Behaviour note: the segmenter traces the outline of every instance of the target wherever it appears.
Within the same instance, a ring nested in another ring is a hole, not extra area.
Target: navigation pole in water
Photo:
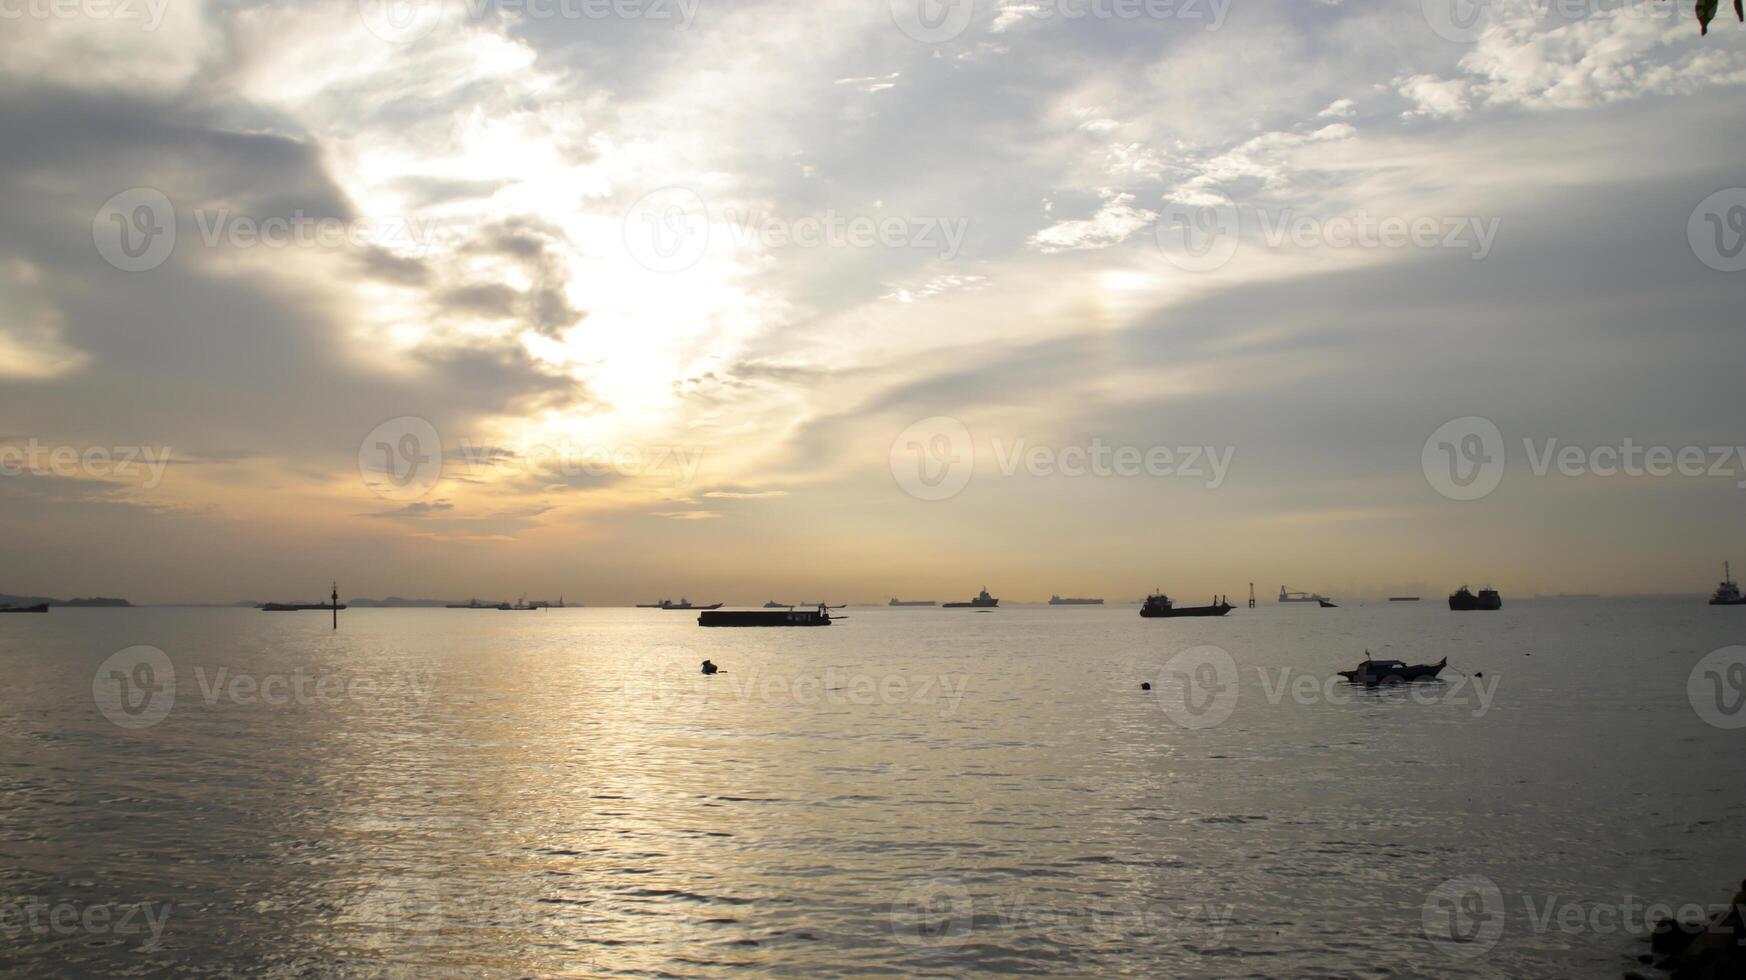
[[[332,629],[337,631],[337,613],[338,609],[337,592],[337,580],[333,584],[330,598],[333,621]]]
[[[1252,581],[1249,585],[1248,608],[1256,608],[1256,599],[1254,589],[1254,584]]]

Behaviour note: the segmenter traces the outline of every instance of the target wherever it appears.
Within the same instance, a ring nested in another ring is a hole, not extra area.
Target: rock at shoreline
[[[1742,922],[1742,909],[1746,907],[1746,881],[1742,881],[1741,890],[1733,898],[1728,908],[1712,916],[1706,921],[1682,921],[1670,916],[1656,922],[1650,938],[1651,950],[1660,957],[1657,965],[1662,969],[1670,971],[1674,980],[1732,980],[1746,976],[1746,929]]]

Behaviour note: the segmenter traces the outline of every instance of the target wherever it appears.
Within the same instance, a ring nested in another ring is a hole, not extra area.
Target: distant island
[[[361,608],[441,608],[458,601],[456,600],[408,598],[396,596],[389,596],[381,599],[357,598],[342,601],[342,608],[346,606]],[[258,608],[269,600],[260,599],[242,599],[224,603],[167,603],[157,604],[165,607],[188,608]],[[330,600],[326,597],[304,600],[310,604],[325,606]]]
[[[463,600],[441,599],[407,598],[396,596],[389,596],[381,599],[376,599],[364,597],[341,600],[344,605],[357,608],[441,608]],[[240,600],[229,605],[245,607],[260,607],[264,600]],[[325,605],[329,600],[325,598],[319,598],[312,603]]]
[[[0,594],[0,606],[32,606],[46,603],[51,606],[74,607],[132,607],[133,603],[121,598],[100,597],[78,598],[62,600],[39,596],[23,596]]]

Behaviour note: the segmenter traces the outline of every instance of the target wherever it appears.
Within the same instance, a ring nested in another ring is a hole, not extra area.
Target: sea
[[[615,608],[539,610],[356,609],[272,614],[246,608],[68,608],[0,618],[0,972],[21,976],[971,976],[1015,973],[1080,977],[1616,977],[1642,966],[1644,929],[1660,912],[1726,904],[1746,874],[1746,611],[1688,598],[1506,600],[1502,611],[1457,613],[1431,595],[1421,602],[1238,607],[1225,618],[1141,620],[1135,607],[847,608],[828,629],[702,629],[691,612]],[[1377,658],[1449,665],[1438,680],[1365,688],[1339,678],[1368,652]]]

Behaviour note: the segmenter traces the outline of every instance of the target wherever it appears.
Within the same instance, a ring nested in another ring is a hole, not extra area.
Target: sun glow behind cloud
[[[1737,39],[1698,45],[1679,24],[1631,18],[1558,25],[1494,4],[1497,23],[1469,46],[1434,38],[1411,3],[1363,13],[1332,4],[1286,18],[1272,5],[1234,10],[1227,26],[1043,22],[982,10],[961,37],[934,45],[905,38],[879,3],[745,4],[703,10],[695,24],[545,21],[442,5],[447,19],[408,45],[372,35],[352,2],[186,9],[132,50],[112,25],[38,23],[0,40],[6,78],[105,98],[126,91],[174,117],[149,154],[124,144],[116,159],[163,160],[181,206],[263,214],[327,207],[380,233],[343,249],[263,251],[184,243],[171,267],[191,276],[188,298],[253,287],[315,341],[301,379],[308,402],[322,401],[337,364],[365,389],[322,443],[259,446],[260,463],[190,468],[160,499],[256,517],[309,497],[373,537],[536,548],[534,528],[610,537],[609,519],[730,528],[761,524],[770,514],[829,515],[870,530],[900,518],[885,458],[895,431],[927,414],[958,416],[981,432],[1067,440],[1080,429],[1219,427],[1225,393],[1338,373],[1347,322],[1392,318],[1435,331],[1442,311],[1359,311],[1405,270],[1440,254],[1265,238],[1297,218],[1321,224],[1354,215],[1527,221],[1554,190],[1605,202],[1622,181],[1714,172],[1701,158],[1662,151],[1736,107],[1744,60]],[[703,455],[688,481],[631,467],[567,477],[522,465],[457,469],[445,509],[369,518],[370,492],[346,474],[351,439],[400,414],[439,416],[445,445],[500,446],[525,458],[597,450],[683,448]],[[79,282],[51,254],[30,259],[35,279],[10,281],[0,331],[9,376],[67,385],[130,356],[126,333],[108,341],[67,295],[116,286],[105,268]],[[826,215],[963,223],[958,248],[799,246],[757,232],[766,218],[785,228]],[[678,187],[701,201],[707,246],[683,268],[651,269],[632,246],[639,200]],[[1240,252],[1217,268],[1187,269],[1160,244],[1160,225],[1181,205],[1228,206],[1242,219]],[[1337,280],[1356,284],[1325,321],[1296,308],[1262,310],[1215,335],[1203,335],[1210,304],[1240,307],[1248,295]],[[200,157],[248,141],[272,141],[273,160],[307,153],[303,187],[273,186]],[[254,423],[239,398],[237,429],[155,415],[160,441],[256,445],[288,409]],[[62,201],[88,253],[90,208],[147,177],[125,169],[82,176],[91,188]],[[1243,504],[1268,526],[1318,527],[1317,509],[1288,494]],[[1697,92],[1720,105],[1622,121],[1634,101]],[[57,172],[89,156],[19,164],[33,188],[75,186]],[[1031,505],[1046,509],[1059,484],[1020,481]],[[71,417],[52,392],[27,418]],[[66,70],[76,52],[104,52],[92,73]],[[214,139],[180,160],[173,147],[193,131]],[[1138,487],[1124,487],[1123,507],[1152,505]],[[279,495],[265,508],[235,487]]]

